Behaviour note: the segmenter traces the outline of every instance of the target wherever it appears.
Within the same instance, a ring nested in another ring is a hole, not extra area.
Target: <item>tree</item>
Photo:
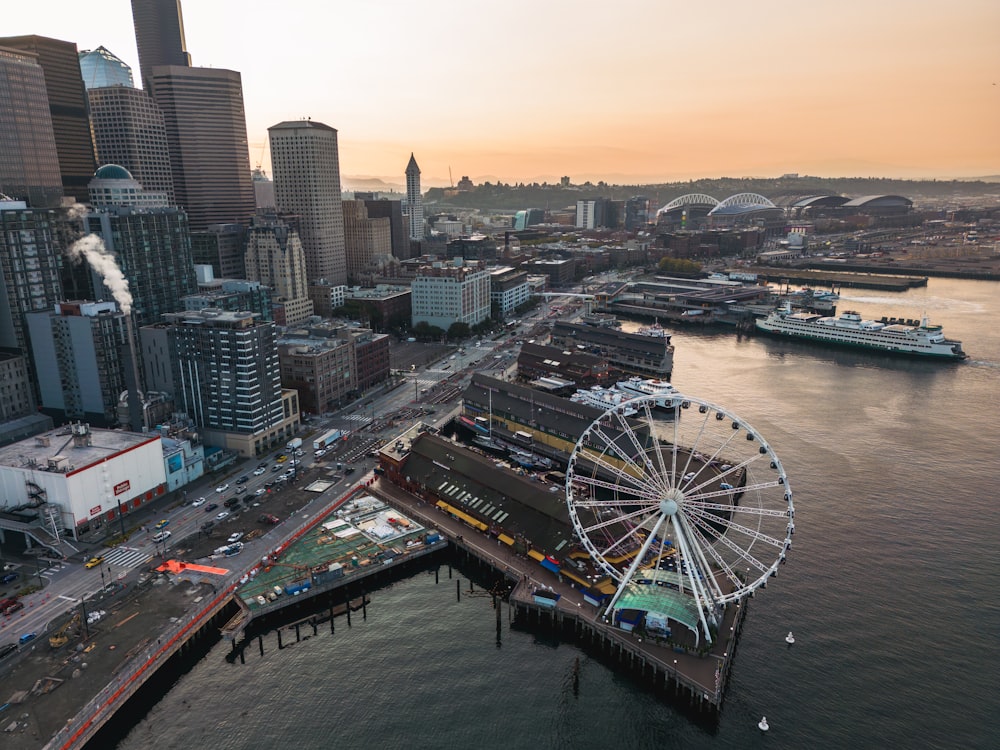
[[[470,335],[470,329],[469,325],[463,322],[454,322],[449,328],[447,334],[448,339],[459,340],[466,338]]]

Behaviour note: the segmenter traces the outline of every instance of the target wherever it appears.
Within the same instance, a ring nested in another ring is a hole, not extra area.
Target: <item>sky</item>
[[[366,176],[401,183],[411,151],[422,169],[422,186],[442,185],[468,174],[475,182],[596,181],[631,184],[726,176],[774,177],[788,172],[821,176],[876,176],[910,178],[965,178],[1000,174],[1000,2],[996,0],[841,0],[830,2],[771,0],[682,3],[663,0],[505,0],[339,1],[188,0],[182,5],[187,45],[194,65],[234,69],[242,73],[251,165],[268,168],[267,127],[283,120],[309,117],[337,128],[342,178]],[[5,4],[0,20],[0,35],[37,34],[76,42],[80,51],[103,45],[131,65],[139,80],[130,0],[40,0]]]

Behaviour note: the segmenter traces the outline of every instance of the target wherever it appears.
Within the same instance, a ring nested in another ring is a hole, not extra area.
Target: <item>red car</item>
[[[280,523],[280,519],[276,516],[272,514],[264,513],[259,516],[258,521],[261,523],[274,525]]]
[[[9,615],[14,613],[24,608],[24,603],[16,600],[13,603],[8,605],[2,610],[4,615]]]

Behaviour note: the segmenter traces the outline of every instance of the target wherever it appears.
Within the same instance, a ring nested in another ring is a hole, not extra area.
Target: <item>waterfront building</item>
[[[490,317],[490,275],[485,265],[478,262],[465,263],[460,258],[448,265],[438,262],[420,267],[411,285],[412,320],[413,326],[422,322],[447,330],[453,323],[464,323],[472,327]]]
[[[245,251],[246,229],[241,223],[211,224],[203,231],[191,233],[192,251],[192,259],[195,264],[210,265],[215,279],[241,279],[246,277]]]
[[[422,240],[424,236],[424,220],[420,179],[421,172],[412,152],[411,157],[405,170],[406,184],[408,225],[410,239],[418,241]]]
[[[313,304],[308,293],[306,281],[306,267],[303,247],[298,234],[282,220],[274,216],[255,216],[248,231],[245,261],[247,279],[260,282],[271,288],[275,321],[280,325],[295,325],[313,315]]]
[[[167,194],[147,192],[139,182],[134,179],[127,169],[115,164],[107,164],[97,170],[88,187],[92,207],[99,208],[114,206],[133,206],[139,208],[155,208],[169,206]]]
[[[654,331],[657,335],[649,335],[642,333],[626,333],[614,328],[555,320],[551,334],[551,344],[562,349],[579,349],[604,357],[622,372],[630,375],[667,380],[671,379],[674,349],[670,336],[659,329]]]
[[[36,54],[5,47],[0,44],[0,132],[3,138],[3,146],[0,150],[0,195],[27,202],[34,208],[58,207],[63,193],[58,154],[46,90],[44,73]]]
[[[297,215],[299,233],[305,253],[307,280],[325,279],[334,284],[346,284],[347,270],[337,133],[333,127],[311,120],[281,122],[268,129],[276,202],[279,212]]]
[[[531,293],[526,272],[509,267],[499,267],[490,270],[491,317],[494,313],[501,321],[509,318],[517,308],[529,301]]]
[[[554,377],[571,381],[579,386],[606,385],[610,380],[610,368],[608,360],[603,357],[574,349],[568,349],[525,342],[521,347],[517,360],[517,370],[518,378],[526,381],[541,378]]]
[[[169,146],[163,114],[146,91],[123,85],[87,88],[90,115],[98,161],[102,164],[116,164],[123,167],[149,191],[166,194],[168,205],[175,205],[174,189]]]
[[[213,309],[166,314],[163,322],[140,329],[141,349],[147,387],[172,394],[177,408],[192,417],[207,444],[233,451],[244,457],[259,456],[285,443],[299,431],[300,421],[297,392],[281,388],[275,324],[261,320],[259,315],[247,311],[231,312]]]
[[[187,218],[184,212],[176,207],[144,208],[129,206],[111,206],[92,210],[85,218],[88,231],[101,237],[107,250],[115,255],[122,272],[128,281],[133,300],[133,312],[137,326],[150,325],[160,320],[163,315],[183,309],[182,297],[197,291]],[[93,292],[88,296],[93,299],[110,299],[111,293],[104,288],[103,280],[93,272]]]
[[[40,408],[59,425],[71,420],[81,421],[100,427],[118,427],[118,405],[120,393],[130,389],[126,379],[126,367],[131,360],[128,338],[127,316],[119,311],[117,302],[59,302],[53,310],[29,313],[25,315],[40,394]]]
[[[254,192],[251,176],[242,84],[240,73],[219,68],[200,68],[170,65],[153,68],[151,75],[151,94],[164,119],[176,203],[186,210],[192,231],[203,231],[212,223],[247,223],[255,210]]]
[[[134,87],[131,67],[104,47],[100,46],[94,50],[87,50],[79,52],[78,58],[82,79],[87,90],[112,86]]]
[[[96,168],[96,160],[88,113],[87,97],[80,70],[78,53],[75,43],[38,36],[37,35],[0,38],[0,47],[8,47],[35,54],[44,74],[46,93],[59,162],[59,167],[64,195],[81,200],[87,196],[86,188]]]
[[[347,277],[349,282],[356,283],[362,271],[370,265],[376,257],[392,257],[391,231],[390,220],[386,218],[369,218],[365,202],[356,200],[342,201],[344,224],[344,231]]]
[[[131,6],[143,88],[150,89],[153,68],[159,66],[191,66],[191,58],[186,49],[186,45],[180,0],[131,0]]]

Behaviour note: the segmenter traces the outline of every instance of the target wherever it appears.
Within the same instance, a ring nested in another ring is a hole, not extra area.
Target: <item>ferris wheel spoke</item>
[[[617,478],[637,491],[645,490],[648,491],[649,487],[643,480],[643,476],[637,477],[610,463],[605,459],[603,454],[586,453],[586,460],[592,463],[597,468],[603,469],[607,473]]]
[[[705,431],[709,423],[706,415],[701,424],[690,446],[686,446],[687,450],[687,458],[682,473],[684,476],[689,472],[692,460],[694,459],[695,454],[700,452],[698,450],[699,442],[703,439]],[[707,462],[696,473],[700,473],[703,469],[707,467]]]
[[[685,498],[685,507],[690,508],[696,508],[709,511],[714,510],[735,513],[740,513],[760,516],[779,517],[784,518],[788,517],[789,513],[788,509],[781,510],[761,508],[747,505],[731,505],[716,503],[708,503],[702,502],[698,499]]]
[[[652,450],[656,458],[659,474],[662,479],[669,482],[675,476],[667,468],[663,456],[663,452],[660,439],[655,430],[651,406],[649,400],[642,403],[646,429],[653,443]]]
[[[675,517],[676,527],[682,530],[687,537],[689,547],[698,560],[705,578],[710,581],[708,585],[715,594],[715,598],[721,597],[723,593],[720,585],[713,574],[711,566],[705,556],[706,551],[710,552],[714,558],[724,566],[724,562],[713,547],[693,526],[683,514],[679,514]]]
[[[614,414],[621,426],[622,434],[627,437],[635,452],[634,458],[641,458],[645,469],[644,474],[652,480],[665,491],[670,488],[666,477],[654,466],[648,455],[647,448],[640,444],[635,433],[622,413],[615,410]],[[649,438],[652,442],[654,452],[658,450],[658,440],[649,425],[647,424]],[[633,459],[626,456],[625,460],[634,463]]]
[[[602,557],[607,557],[608,553],[614,552],[626,555],[632,550],[622,548],[622,545],[631,538],[638,541],[637,533],[641,526],[634,526],[628,530],[625,534],[620,537],[601,552]],[[639,543],[639,549],[643,545]]]
[[[696,526],[716,543],[720,543],[728,548],[738,555],[740,559],[744,560],[763,573],[769,568],[759,561],[745,549],[737,545],[725,535],[719,532],[711,526],[711,523],[697,516],[689,516],[695,526]]]
[[[632,468],[634,473],[624,470],[625,474],[632,476],[638,475],[642,480],[654,482],[658,487],[661,483],[655,474],[655,470],[645,454],[645,450],[639,445],[628,425],[623,423],[626,428],[622,434],[630,439],[636,452],[636,456],[629,456],[629,451],[624,449],[624,446],[620,445],[600,428],[591,431],[592,435],[599,437],[606,445],[617,459],[625,463],[627,468]],[[634,457],[643,456],[645,466],[641,466],[635,462]],[[602,458],[607,454],[602,452]]]
[[[636,484],[626,488],[621,485],[594,477],[579,475],[574,475],[573,480],[577,483],[595,488],[604,489],[616,492],[621,492],[628,495],[645,499],[651,502],[658,502],[661,495],[654,490],[639,484]],[[582,502],[590,502],[586,500]]]
[[[609,528],[617,524],[628,522],[641,517],[650,515],[650,508],[642,508],[637,510],[605,520],[599,521],[583,528],[584,531],[600,530],[598,529]]]
[[[734,522],[724,517],[691,508],[687,508],[688,512],[712,523],[717,523],[733,531],[738,532],[757,541],[763,542],[779,548],[784,547],[784,540],[780,540],[751,528]]]

